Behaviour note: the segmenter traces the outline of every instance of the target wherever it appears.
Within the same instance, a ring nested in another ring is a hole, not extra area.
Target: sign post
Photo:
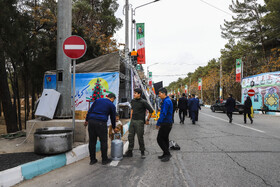
[[[75,69],[76,63],[76,59],[78,59],[82,57],[85,53],[87,48],[87,46],[84,40],[84,39],[79,36],[71,36],[67,38],[66,39],[63,44],[63,50],[66,56],[70,57],[69,58],[73,59],[73,99],[72,103],[73,105],[72,109],[73,115],[72,119],[73,129],[73,141],[74,141],[75,123],[75,75],[76,67]]]

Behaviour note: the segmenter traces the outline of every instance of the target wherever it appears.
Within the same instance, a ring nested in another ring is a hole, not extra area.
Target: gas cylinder
[[[121,139],[121,135],[120,133],[116,133],[115,135],[114,133],[114,139],[111,143],[111,156],[112,160],[117,161],[119,161],[123,159],[123,141]]]

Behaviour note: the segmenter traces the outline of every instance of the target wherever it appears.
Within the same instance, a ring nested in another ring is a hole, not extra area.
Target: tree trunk
[[[0,44],[0,87],[1,93],[0,91],[0,96],[2,103],[4,116],[6,125],[6,129],[8,133],[10,133],[18,131],[17,123],[16,119],[16,111],[13,107],[12,105],[10,93],[8,84],[6,70],[5,65],[4,52],[2,47]]]
[[[21,106],[20,99],[19,90],[18,79],[16,75],[15,80],[15,93],[17,101],[17,106],[18,118],[19,130],[22,130],[21,117]]]
[[[35,95],[34,84],[30,86],[32,86],[32,94],[31,92],[32,102],[31,100],[32,104],[32,119],[36,118],[35,117],[35,110],[34,112],[35,106],[35,99],[36,101]]]

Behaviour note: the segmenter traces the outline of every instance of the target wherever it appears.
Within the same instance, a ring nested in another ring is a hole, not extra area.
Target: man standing
[[[169,151],[169,134],[172,128],[173,119],[172,121],[173,106],[172,102],[168,96],[167,95],[167,91],[165,88],[161,88],[159,91],[159,96],[162,100],[163,102],[161,107],[160,116],[157,122],[156,127],[159,131],[157,136],[157,140],[158,144],[163,151],[163,155],[157,157],[163,162],[166,162],[170,160],[171,156],[171,155]]]
[[[111,162],[111,159],[108,159],[107,153],[108,145],[108,133],[107,124],[109,114],[111,116],[110,117],[112,125],[112,129],[116,130],[115,129],[116,119],[116,108],[114,104],[113,103],[116,97],[114,93],[110,93],[107,98],[102,98],[98,99],[93,103],[88,112],[86,117],[85,126],[89,125],[88,126],[89,140],[90,166],[91,165],[95,164],[97,162],[96,155],[96,146],[97,138],[98,136],[101,144],[102,164],[105,165]]]
[[[180,124],[184,124],[185,117],[187,108],[188,108],[188,101],[186,97],[185,98],[185,93],[183,93],[181,98],[179,98],[178,104],[179,112]]]
[[[149,104],[148,105],[147,101],[141,98],[142,92],[143,91],[139,88],[135,88],[137,89],[134,89],[134,98],[131,102],[131,108],[132,106],[131,113],[131,118],[128,137],[129,145],[128,150],[124,156],[125,157],[132,157],[133,155],[132,150],[133,152],[134,144],[134,138],[136,133],[138,135],[137,136],[141,153],[141,158],[143,159],[145,158],[145,154],[144,135],[144,126],[145,122],[146,110],[150,111],[148,117],[146,121],[146,125],[149,125],[149,121],[153,112],[153,110]]]
[[[190,115],[192,120],[192,124],[195,125],[196,117],[196,113],[200,107],[199,105],[199,101],[196,99],[194,94],[192,94],[191,97],[191,99],[189,99],[188,103]]]
[[[177,113],[177,101],[174,97],[174,95],[172,95],[172,99],[171,100],[173,105],[173,109],[172,118],[174,124],[174,118],[175,110]]]
[[[226,100],[225,106],[227,111],[227,115],[229,118],[229,123],[232,123],[232,114],[234,111],[235,106],[236,104],[235,99],[232,98],[232,94],[229,94],[228,97],[227,102]]]

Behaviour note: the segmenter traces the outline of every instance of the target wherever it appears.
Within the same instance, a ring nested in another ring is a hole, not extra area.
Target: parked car
[[[210,110],[211,108],[212,112],[219,111],[221,111],[225,113],[226,112],[226,108],[225,106],[226,100],[221,103],[216,103],[212,105],[211,104]],[[234,110],[234,112],[239,112],[237,113],[242,114],[244,111],[244,104],[243,104],[238,101],[236,101],[236,106]]]

